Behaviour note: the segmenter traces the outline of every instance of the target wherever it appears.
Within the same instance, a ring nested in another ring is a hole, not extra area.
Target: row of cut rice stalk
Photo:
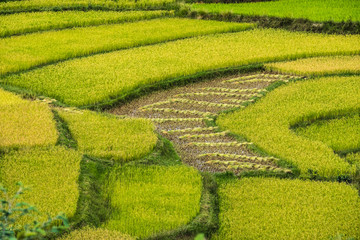
[[[267,157],[253,156],[234,154],[216,153],[204,153],[206,154],[202,154],[198,155],[199,158],[210,157],[218,157],[234,159],[242,160],[246,160],[259,162],[264,163],[275,163],[280,159],[278,159],[274,157]]]
[[[162,133],[169,134],[180,133],[193,132],[197,132],[212,131],[220,129],[217,127],[197,127],[195,128],[187,128],[183,129],[167,130],[163,130]]]
[[[241,170],[250,171],[248,170],[255,171],[265,171],[280,172],[289,173],[293,172],[289,169],[280,168],[275,166],[259,164],[256,163],[246,162],[230,161],[216,160],[211,160],[204,163],[211,165],[215,165],[221,169],[230,170]]]
[[[190,146],[207,147],[238,147],[251,145],[254,143],[248,142],[191,142],[187,144]]]
[[[266,90],[265,89],[253,88],[249,88],[245,89],[241,88],[240,89],[236,88],[235,89],[231,88],[213,87],[207,87],[202,89],[205,89],[203,90],[212,91],[224,92],[237,93],[248,93],[250,92],[255,93],[266,92]]]
[[[187,134],[183,135],[178,138],[181,139],[192,139],[211,138],[225,136],[230,132],[228,131],[222,131],[224,132],[220,132],[205,134],[193,134],[195,135]]]
[[[197,115],[205,117],[208,117],[215,116],[215,114],[210,112],[204,112],[196,110],[182,110],[171,108],[154,108],[148,107],[150,108],[141,109],[144,111],[153,111],[167,113],[182,114],[193,115]]]
[[[214,119],[210,118],[150,118],[150,120],[156,123],[160,123],[171,122],[202,122],[207,120],[210,121]]]

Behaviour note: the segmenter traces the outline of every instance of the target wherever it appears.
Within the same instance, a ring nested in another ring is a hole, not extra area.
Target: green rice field
[[[348,0],[286,0],[268,1],[208,0],[204,1],[140,0],[0,0],[0,239],[119,240],[236,240],[240,239],[293,240],[360,239],[360,2]]]

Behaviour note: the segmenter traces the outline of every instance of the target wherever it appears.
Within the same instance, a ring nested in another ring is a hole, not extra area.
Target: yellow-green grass
[[[135,239],[128,235],[123,234],[117,231],[107,230],[108,229],[94,228],[86,227],[84,228],[75,230],[68,234],[63,237],[60,238],[60,240],[112,240],[132,240]]]
[[[113,211],[108,222],[105,223],[103,227],[107,229],[116,230],[137,237],[145,238],[158,233],[177,228],[190,222],[199,212],[202,184],[200,175],[195,169],[184,166],[174,166],[170,167],[160,166],[131,166],[124,167],[116,171],[116,180],[110,189],[111,197],[111,204]]]
[[[360,168],[360,152],[355,152],[357,153],[351,153],[347,155],[346,156],[346,160],[351,163],[356,165],[359,170]]]
[[[360,74],[360,58],[359,54],[354,56],[343,56],[321,57],[301,59],[293,61],[285,62],[269,63],[264,66],[269,70],[284,73],[292,73],[302,75],[308,75],[315,76],[333,74]]]
[[[87,154],[97,157],[112,159],[118,161],[127,161],[139,158],[150,152],[156,144],[157,138],[153,124],[149,120],[143,119],[120,119],[99,114],[91,111],[87,111],[76,113],[61,111],[59,111],[59,116],[65,120],[73,137],[77,142],[79,150]]]
[[[128,11],[124,12],[108,11],[86,11],[88,12],[77,11],[41,12],[22,13],[7,15],[0,15],[0,37],[5,37],[13,35],[28,33],[39,31],[79,27],[93,26],[105,24],[111,24],[125,22],[130,22],[140,20],[173,15],[173,12],[169,11]]]
[[[327,239],[338,236],[342,234],[345,240],[352,237],[356,239],[360,238],[360,199],[357,190],[353,187],[344,183],[308,181],[268,178],[243,178],[243,179],[221,184],[219,189],[220,205],[219,221],[220,225],[218,232],[212,239],[219,239],[223,240],[232,239],[257,239],[272,240]]]
[[[39,102],[26,101],[13,94],[0,89],[0,149],[4,149],[24,147],[41,146],[53,145],[57,142],[58,135],[52,113],[51,112],[47,105]]]
[[[82,155],[73,150],[66,149],[62,147],[51,147],[49,148],[35,148],[18,151],[13,151],[1,157],[0,166],[0,171],[1,181],[7,189],[13,192],[17,190],[15,183],[20,181],[26,186],[30,187],[32,191],[27,191],[19,200],[35,206],[41,213],[39,220],[47,220],[47,214],[54,216],[61,212],[65,213],[67,217],[72,217],[76,210],[79,192],[77,183],[80,171],[80,163]]]
[[[283,159],[295,165],[300,169],[302,177],[309,177],[309,169],[318,173],[320,176],[332,178],[341,175],[350,175],[354,173],[355,169],[333,152],[331,148],[324,143],[299,136],[289,128],[300,123],[312,122],[317,119],[327,117],[343,115],[350,112],[358,112],[360,104],[360,77],[355,76],[351,77],[325,77],[317,79],[292,83],[278,88],[271,92],[254,104],[242,110],[220,116],[217,121],[220,126],[233,132],[242,135],[262,149],[270,154]]]
[[[236,33],[221,34],[180,40],[156,45],[142,47],[73,60],[31,71],[2,78],[5,83],[30,89],[37,93],[53,97],[66,104],[80,106],[95,104],[101,102],[106,102],[141,86],[214,69],[239,66],[262,62],[281,60],[289,60],[304,57],[327,55],[352,54],[360,52],[360,36],[356,35],[347,36],[314,34],[268,29],[257,29]]]
[[[117,1],[109,0],[22,0],[18,1],[11,1],[0,3],[0,13],[30,12],[37,11],[41,11],[52,10],[56,11],[63,10],[70,10],[74,9],[79,10],[89,10],[93,9],[100,10],[123,10],[146,9],[146,10],[153,9],[167,9],[176,1],[172,0],[121,0]]]
[[[235,14],[251,16],[271,16],[283,18],[303,18],[315,21],[330,21],[339,22],[351,20],[351,21],[360,22],[360,5],[358,1],[350,0],[300,0],[281,0],[277,1],[268,1],[252,3],[226,4],[192,4],[191,6],[192,10],[200,10],[215,13],[220,13],[231,12]]]
[[[317,141],[321,141],[323,142],[337,152],[347,152],[355,150],[360,150],[360,116],[357,114],[352,116],[342,117],[337,119],[323,120],[317,121],[309,126],[296,128],[295,131],[298,135]]]
[[[45,32],[0,39],[0,75],[7,73],[23,70],[40,65],[76,57],[84,56],[92,54],[157,43],[172,40],[216,33],[240,31],[255,27],[253,24],[239,23],[230,23],[215,21],[208,21],[191,19],[169,18],[164,18],[137,22],[118,24],[79,28]]]

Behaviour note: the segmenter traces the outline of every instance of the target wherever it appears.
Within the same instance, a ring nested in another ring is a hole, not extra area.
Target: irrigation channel
[[[279,167],[277,163],[278,159],[274,157],[267,157],[261,156],[251,149],[252,142],[239,141],[227,131],[223,131],[216,126],[214,119],[221,112],[237,108],[245,108],[244,103],[254,101],[254,97],[261,97],[266,92],[265,88],[277,81],[288,81],[299,77],[287,75],[267,73],[253,73],[249,74],[216,79],[209,81],[191,84],[184,87],[178,87],[173,89],[156,92],[133,101],[110,111],[114,114],[148,118],[155,123],[157,131],[172,142],[183,162],[202,171],[215,172],[221,172],[230,171],[236,174],[246,171],[268,171],[288,173],[290,169]]]

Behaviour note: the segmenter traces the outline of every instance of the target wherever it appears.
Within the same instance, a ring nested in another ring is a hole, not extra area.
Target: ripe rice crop
[[[360,117],[357,113],[356,115],[343,117],[336,119],[324,120],[318,121],[308,126],[296,128],[295,131],[298,135],[306,137],[312,140],[321,141],[323,142],[337,152],[346,152],[354,150],[360,150]]]
[[[24,100],[13,94],[0,89],[0,127],[1,131],[0,138],[0,148],[11,148],[37,146],[55,145],[58,135],[52,113],[47,105],[39,102],[33,102]]]
[[[201,176],[195,169],[184,166],[174,166],[170,167],[158,166],[128,166],[117,170],[114,177],[117,178],[109,192],[111,193],[111,204],[114,209],[109,221],[103,226],[107,229],[116,230],[130,235],[136,237],[144,238],[165,231],[175,229],[190,222],[196,216],[200,209],[200,202],[202,185]]]
[[[262,239],[266,240],[313,239],[329,239],[343,233],[343,239],[353,238],[357,240],[360,236],[360,199],[357,190],[353,187],[344,183],[293,180],[270,178],[243,178],[221,184],[219,188],[220,204],[220,215],[219,213],[220,226],[219,230],[212,239],[226,240],[229,239]]]
[[[141,86],[177,77],[181,77],[213,69],[238,66],[262,62],[281,60],[287,60],[311,56],[349,54],[360,53],[360,36],[354,34],[350,36],[314,34],[268,29],[256,29],[242,32],[199,37],[150,46],[136,48],[84,58],[69,61],[20,74],[10,76],[1,79],[6,83],[26,88],[46,95],[71,105],[81,106],[95,104],[101,102],[107,102]],[[155,20],[145,22],[148,24]]]
[[[63,11],[59,12],[38,12],[22,13],[7,15],[0,15],[0,37],[5,37],[17,34],[32,33],[32,32],[56,29],[60,29],[76,27],[95,26],[95,25],[110,24],[148,19],[165,16],[169,16],[173,15],[173,12],[167,11],[128,11],[124,12],[106,11],[107,12],[99,11],[90,11],[86,12],[78,11]]]
[[[266,64],[266,68],[273,71],[291,73],[302,75],[315,75],[340,74],[353,73],[357,74],[360,73],[360,56],[356,55],[357,56],[343,56],[325,57],[321,57],[302,59],[297,60],[288,62],[282,62]]]
[[[72,217],[76,211],[79,192],[77,183],[80,172],[80,162],[83,156],[74,150],[66,149],[62,147],[51,147],[49,148],[35,148],[18,151],[13,151],[1,157],[0,166],[0,171],[1,181],[11,193],[17,190],[15,183],[20,181],[26,186],[31,188],[31,191],[27,191],[20,200],[35,206],[43,215],[41,215],[40,221],[47,220],[47,214],[54,216],[63,211],[67,217]]]
[[[75,230],[68,234],[63,237],[60,238],[60,240],[111,240],[133,240],[134,238],[116,231],[106,230],[108,229],[94,228],[86,227],[84,228]]]
[[[357,1],[349,0],[308,0],[304,1],[294,0],[280,0],[278,1],[273,1],[250,3],[224,4],[192,4],[191,6],[192,10],[203,11],[214,13],[221,13],[230,12],[236,14],[242,15],[265,16],[271,16],[283,18],[303,18],[315,21],[321,21],[319,22],[328,21],[341,22],[350,20],[356,22],[360,22],[360,6]]]
[[[309,122],[326,117],[334,117],[343,115],[350,112],[358,112],[360,104],[360,97],[358,89],[360,89],[360,80],[358,76],[352,77],[327,77],[305,81],[300,81],[283,86],[269,93],[263,98],[243,110],[237,111],[231,114],[223,115],[218,118],[218,124],[234,133],[242,135],[262,149],[272,155],[276,156],[294,164],[300,169],[302,177],[309,177],[309,170],[316,172],[321,176],[332,178],[341,175],[350,175],[354,173],[355,169],[333,152],[333,150],[324,143],[299,136],[294,133],[290,128],[297,125]]]
[[[183,38],[216,33],[241,31],[254,27],[254,24],[240,23],[228,23],[216,21],[209,21],[189,19],[171,18],[164,18],[137,22],[89,27],[69,29],[58,31],[51,31],[20,36],[15,36],[10,38],[0,39],[0,70],[0,74],[4,74],[28,69],[29,68],[62,60],[99,53],[145,45]]]
[[[123,0],[118,1],[106,0],[42,0],[22,0],[18,1],[11,1],[0,3],[0,13],[32,12],[37,11],[56,10],[54,11],[63,10],[89,10],[93,9],[102,10],[133,10],[140,9],[149,10],[154,9],[169,8],[171,4],[173,4],[175,0],[131,0],[127,1]]]
[[[157,137],[154,132],[154,126],[149,120],[141,119],[119,119],[115,117],[110,117],[89,111],[85,111],[80,113],[74,113],[59,111],[59,115],[67,122],[69,129],[72,135],[77,142],[79,150],[92,156],[112,159],[118,161],[127,161],[139,158],[150,152],[155,146],[157,141]]]

